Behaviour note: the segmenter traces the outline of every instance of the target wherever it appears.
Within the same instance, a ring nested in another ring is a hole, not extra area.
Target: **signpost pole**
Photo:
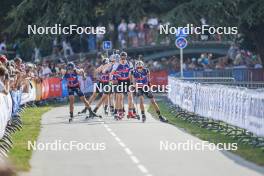
[[[180,48],[180,73],[181,71],[180,75],[182,79],[183,77],[183,50],[184,49]]]

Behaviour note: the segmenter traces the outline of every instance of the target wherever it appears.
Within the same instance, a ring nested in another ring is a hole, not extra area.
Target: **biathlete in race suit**
[[[132,69],[128,61],[127,60],[127,53],[125,52],[121,52],[120,57],[120,61],[118,65],[111,73],[116,72],[117,78],[117,82],[118,86],[116,92],[116,107],[117,113],[114,117],[118,120],[123,118],[124,116],[124,93],[127,93],[128,97],[128,118],[134,118],[136,117],[135,110],[133,103],[133,100],[132,93],[129,89],[129,88],[131,84],[131,73]],[[120,89],[121,87],[121,91]]]
[[[145,114],[144,101],[144,95],[150,99],[153,106],[155,110],[159,117],[160,121],[165,122],[167,122],[167,119],[161,115],[161,113],[159,107],[156,102],[150,88],[150,74],[149,70],[145,67],[143,61],[138,61],[136,64],[136,68],[134,69],[132,73],[133,81],[136,91],[136,97],[137,95],[140,99],[140,108],[142,117],[142,121],[145,122],[146,118]]]
[[[95,114],[97,111],[104,102],[106,104],[104,108],[106,114],[107,109],[108,105],[107,106],[108,102],[110,93],[112,92],[111,87],[109,84],[110,78],[110,74],[112,66],[112,63],[108,61],[110,60],[107,58],[105,58],[104,61],[105,64],[97,70],[98,74],[100,75],[99,86],[97,89],[99,89],[100,92],[104,94],[102,96],[95,108],[94,110]]]
[[[95,82],[93,88],[93,93],[91,97],[90,97],[88,102],[89,102],[90,106],[92,104],[100,93],[102,93],[101,89],[99,88],[102,87],[107,83],[102,82],[102,77],[101,73],[105,66],[109,64],[109,60],[104,58],[101,65],[97,68],[96,69],[94,74],[95,74],[96,81]],[[85,108],[80,112],[79,113],[79,114],[84,113],[88,112],[87,111],[87,108]]]
[[[71,122],[73,118],[74,104],[74,95],[77,94],[80,98],[80,100],[84,103],[86,108],[89,110],[90,116],[91,117],[97,116],[91,109],[89,104],[80,88],[80,83],[78,79],[78,76],[81,75],[84,77],[84,72],[83,70],[79,70],[75,68],[75,64],[71,62],[67,64],[65,76],[64,74],[63,79],[67,80],[67,84],[69,97],[70,103],[70,117],[69,122]]]

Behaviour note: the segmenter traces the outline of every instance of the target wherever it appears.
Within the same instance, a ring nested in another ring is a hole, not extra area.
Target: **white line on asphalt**
[[[133,155],[129,157],[131,158],[131,160],[136,164],[140,163],[139,162],[139,160]]]
[[[107,131],[111,132],[112,130],[110,128],[106,128],[107,130]]]
[[[119,142],[119,144],[123,147],[125,147],[125,144],[123,142]]]
[[[116,134],[114,132],[110,132],[110,134],[115,137],[116,137]]]
[[[115,136],[116,141],[121,142],[120,138],[116,137]]]
[[[124,150],[127,154],[128,156],[129,154],[131,161],[132,159],[132,162],[136,164],[139,170],[144,174],[147,174],[144,176],[152,176],[145,167],[146,166],[143,166],[137,158],[137,157],[133,155],[132,151],[127,147],[126,146],[121,140],[118,136],[117,138],[117,136],[108,125],[104,124],[104,126],[108,132],[112,135],[122,148],[124,148]]]
[[[125,151],[128,155],[132,155],[132,153],[130,149],[126,147],[124,150],[125,150]]]
[[[137,165],[141,172],[146,173],[144,174],[148,173],[148,171],[144,166],[140,164],[141,165]]]

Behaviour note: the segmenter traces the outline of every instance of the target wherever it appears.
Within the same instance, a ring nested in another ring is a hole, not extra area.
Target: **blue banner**
[[[63,79],[62,82],[62,97],[67,97],[68,95],[68,89],[67,84],[67,80]]]

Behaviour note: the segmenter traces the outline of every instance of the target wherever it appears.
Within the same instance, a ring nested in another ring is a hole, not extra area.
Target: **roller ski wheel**
[[[168,121],[165,117],[161,116],[159,116],[159,120],[162,122],[167,123]]]
[[[142,115],[142,121],[144,124],[146,120],[146,116],[144,115]]]

